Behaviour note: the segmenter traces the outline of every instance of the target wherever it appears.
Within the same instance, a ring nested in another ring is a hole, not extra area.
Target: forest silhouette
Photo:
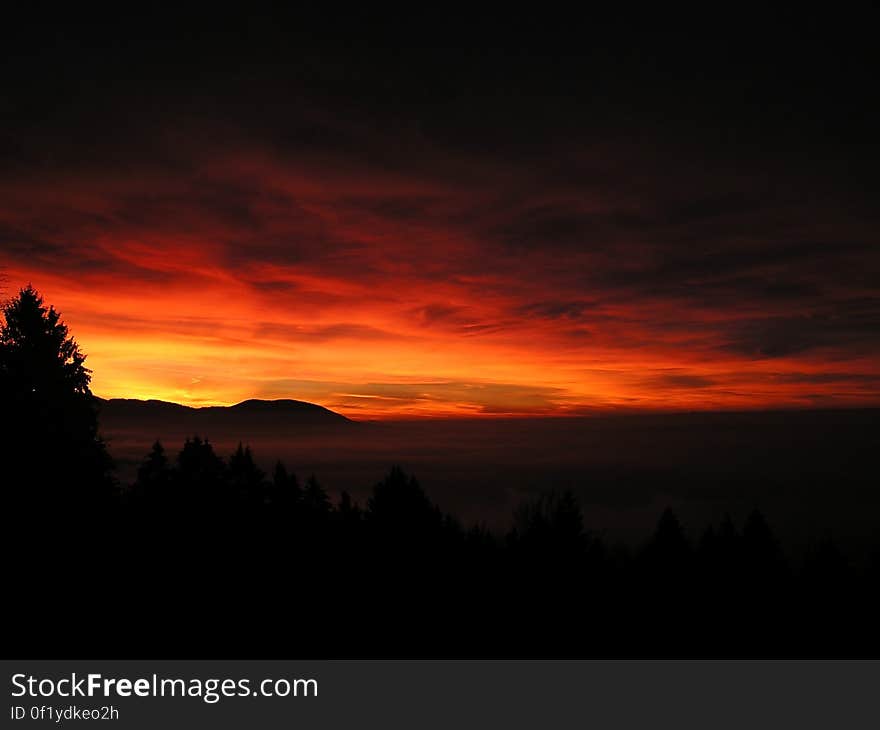
[[[802,562],[789,557],[757,508],[738,526],[730,516],[694,535],[669,508],[662,512],[653,533],[636,549],[607,543],[572,492],[548,490],[516,508],[510,529],[502,533],[462,523],[433,502],[415,477],[394,466],[374,487],[367,502],[357,505],[345,491],[332,500],[314,474],[303,480],[281,461],[265,474],[244,442],[225,459],[201,433],[170,451],[158,440],[144,457],[133,484],[119,484],[98,429],[97,407],[84,357],[56,311],[30,285],[3,306],[5,324],[0,332],[5,553],[8,567],[6,601],[12,627],[9,653],[33,656],[408,656],[868,656],[880,651],[877,627],[880,562],[876,554],[858,571],[829,537],[817,539]]]

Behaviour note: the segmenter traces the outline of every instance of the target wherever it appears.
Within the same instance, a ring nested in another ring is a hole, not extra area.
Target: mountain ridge
[[[128,418],[152,418],[171,417],[200,420],[216,418],[241,418],[261,420],[268,420],[275,416],[295,419],[309,425],[355,423],[349,418],[318,404],[292,399],[250,399],[228,406],[192,406],[156,399],[111,398],[107,399],[96,397],[100,416],[105,419]]]

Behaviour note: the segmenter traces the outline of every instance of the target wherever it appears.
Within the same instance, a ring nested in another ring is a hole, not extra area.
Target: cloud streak
[[[59,307],[88,355],[99,395],[161,398],[194,404],[229,403],[255,396],[303,398],[362,417],[584,413],[595,409],[738,408],[880,403],[880,266],[872,212],[842,200],[814,179],[746,174],[717,159],[694,165],[695,149],[673,163],[668,150],[650,152],[622,140],[572,146],[563,155],[554,141],[539,153],[524,146],[508,157],[426,137],[408,126],[391,133],[337,118],[307,104],[289,133],[264,129],[259,143],[233,126],[199,126],[183,119],[173,133],[143,134],[153,155],[128,154],[128,166],[119,166],[114,147],[99,148],[93,159],[61,157],[47,171],[20,164],[0,175],[0,260],[11,288],[31,282]]]

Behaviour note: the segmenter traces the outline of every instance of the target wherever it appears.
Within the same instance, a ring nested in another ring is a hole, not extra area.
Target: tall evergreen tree
[[[163,501],[170,497],[171,470],[164,448],[158,439],[153,445],[150,452],[138,469],[136,481],[133,488],[134,495],[138,498],[143,498],[153,501]]]
[[[90,390],[90,372],[84,365],[85,357],[54,307],[46,306],[37,291],[28,286],[2,307],[4,321],[0,333],[0,394],[4,407],[1,436],[5,456],[3,464],[19,504],[62,509],[87,509],[107,502],[112,494],[111,460],[98,434],[97,403]]]
[[[440,526],[442,517],[419,484],[415,477],[409,476],[398,466],[394,466],[382,482],[375,485],[373,492],[367,503],[367,514],[372,524],[388,530],[408,530],[421,531],[427,528],[435,528]]]
[[[322,519],[328,516],[332,508],[332,505],[326,492],[317,479],[315,475],[311,475],[307,481],[303,494],[303,505],[308,515],[317,519]]]
[[[302,497],[302,491],[295,473],[289,473],[283,463],[279,460],[276,464],[273,474],[272,485],[270,493],[270,502],[278,509],[288,512],[295,508],[300,504]]]
[[[216,503],[228,495],[226,469],[222,459],[215,453],[213,447],[207,439],[203,440],[197,435],[192,438],[187,438],[177,460],[176,479],[181,498],[192,503]]]
[[[257,506],[262,505],[266,496],[266,492],[264,480],[265,475],[255,463],[250,447],[246,447],[240,442],[236,450],[229,459],[229,481],[235,497],[241,501]]]
[[[579,556],[589,544],[589,538],[584,526],[583,512],[577,499],[571,491],[559,492],[554,491],[545,492],[533,500],[522,504],[514,513],[515,525],[511,540],[521,547],[543,553],[551,552],[560,555]]]

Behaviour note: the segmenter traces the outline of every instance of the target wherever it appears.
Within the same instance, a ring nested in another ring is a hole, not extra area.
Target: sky
[[[157,16],[94,21],[80,17],[8,28],[0,80],[0,262],[5,297],[30,282],[61,312],[93,368],[93,392],[104,397],[155,398],[193,405],[230,404],[249,398],[293,398],[315,402],[355,418],[431,416],[569,415],[621,409],[688,410],[880,405],[880,260],[876,174],[878,113],[872,83],[878,57],[864,23],[829,24],[825,18],[727,25],[706,17],[699,33],[628,23],[489,24],[353,17],[347,27],[316,25],[300,17],[259,17],[208,27],[198,17],[173,24]]]

